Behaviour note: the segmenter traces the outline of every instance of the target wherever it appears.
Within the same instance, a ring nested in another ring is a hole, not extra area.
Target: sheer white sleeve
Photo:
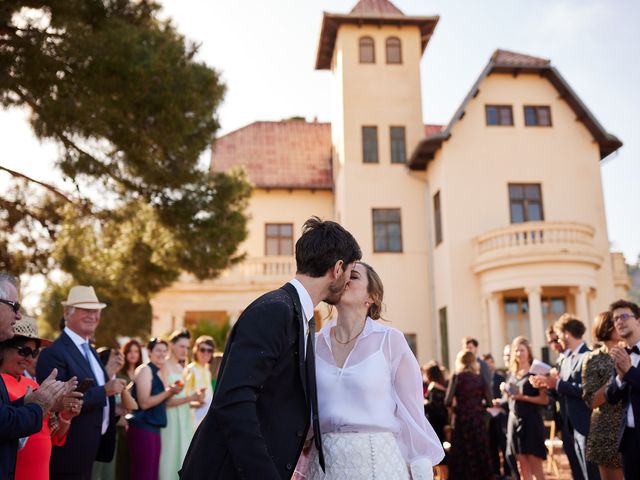
[[[426,418],[424,411],[422,380],[419,366],[402,333],[392,328],[388,333],[387,348],[385,354],[388,358],[391,369],[391,377],[393,385],[392,394],[397,405],[396,416],[401,427],[398,437],[400,448],[411,469],[413,479],[432,479],[432,466],[438,464],[444,457],[444,451],[438,437]]]

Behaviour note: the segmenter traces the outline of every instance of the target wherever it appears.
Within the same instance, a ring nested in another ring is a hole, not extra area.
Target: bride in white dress
[[[326,468],[326,473],[319,466],[316,449],[312,448],[298,461],[297,478],[336,480],[340,479],[357,480],[382,479],[386,480],[433,479],[433,467],[443,459],[444,452],[437,436],[424,415],[421,373],[417,362],[401,331],[375,321],[380,318],[383,293],[383,287],[379,277],[371,267],[359,261],[355,266],[343,296],[337,306],[338,318],[323,327],[316,337],[316,369],[319,417]]]

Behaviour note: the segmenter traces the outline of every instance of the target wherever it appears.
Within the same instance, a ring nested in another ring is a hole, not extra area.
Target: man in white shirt
[[[619,449],[622,454],[624,475],[628,479],[640,479],[640,366],[640,307],[635,303],[619,299],[610,306],[615,328],[624,340],[625,347],[621,346],[612,348],[610,354],[615,363],[616,374],[611,380],[605,393],[605,397],[609,403],[615,404],[622,401],[625,413],[619,429],[619,434],[617,440]]]
[[[74,419],[70,427],[65,444],[60,447],[54,446],[52,450],[50,474],[50,479],[80,480],[91,479],[92,464],[96,460],[109,462],[112,458],[115,448],[115,408],[114,395],[121,393],[126,384],[122,379],[109,378],[90,342],[99,324],[101,310],[107,306],[98,299],[92,286],[76,286],[71,288],[67,301],[63,302],[66,325],[62,333],[51,346],[40,353],[36,368],[37,381],[42,381],[54,368],[58,368],[58,379],[65,380],[73,376],[77,377],[81,385],[84,381],[88,388],[84,394],[84,402],[81,414]]]

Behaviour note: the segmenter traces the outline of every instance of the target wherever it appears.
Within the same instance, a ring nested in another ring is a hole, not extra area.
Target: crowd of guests
[[[166,339],[153,338],[144,346],[134,338],[119,348],[95,349],[93,343],[103,307],[91,287],[73,286],[64,305],[64,320],[59,337],[53,342],[39,337],[35,319],[21,315],[16,282],[12,276],[0,272],[0,478],[5,479],[134,479],[139,480],[176,479],[195,430],[211,405],[216,379],[216,344],[210,336],[200,336],[193,343],[188,330],[176,331]],[[582,339],[587,327],[574,315],[564,314],[546,331],[548,346],[559,354],[553,368],[537,360],[526,337],[518,336],[504,349],[505,370],[497,370],[491,354],[480,357],[478,340],[466,336],[450,373],[434,361],[423,367],[425,413],[448,454],[436,469],[440,479],[544,479],[544,461],[547,455],[545,418],[555,422],[575,480],[640,479],[640,428],[635,425],[640,416],[640,309],[632,302],[618,300],[594,319],[592,335],[596,342],[591,350]]]
[[[116,479],[157,480],[175,480],[196,428],[212,402],[218,360],[214,338],[205,335],[198,337],[191,348],[191,336],[187,330],[175,331],[167,340],[152,338],[145,347],[134,338],[119,348],[95,348],[93,343],[104,304],[99,301],[92,287],[78,286],[72,288],[65,303],[61,333],[53,343],[38,336],[36,319],[21,314],[16,278],[0,272],[0,479],[32,480],[61,479],[112,480]]]
[[[563,314],[546,332],[548,346],[558,354],[554,367],[535,359],[529,340],[521,335],[504,349],[505,372],[497,371],[492,355],[478,357],[478,340],[465,336],[451,375],[435,361],[423,366],[425,412],[443,444],[449,448],[444,461],[436,468],[442,480],[491,479],[545,479],[544,464],[548,451],[545,440],[549,438],[544,420],[555,422],[574,480],[605,480],[640,479],[640,427],[635,426],[640,417],[640,310],[637,304],[619,299],[608,310],[597,315],[593,323],[594,345],[590,349],[582,339],[587,329],[581,320],[570,314]]]

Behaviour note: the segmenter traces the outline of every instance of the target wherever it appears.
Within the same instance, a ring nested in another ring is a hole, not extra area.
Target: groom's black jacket
[[[306,379],[304,357],[303,315],[299,297],[293,285],[288,283],[279,289],[263,295],[246,308],[234,326],[229,337],[222,361],[211,408],[195,433],[180,473],[181,480],[222,479],[277,480],[290,478],[303,445],[310,424],[310,408],[306,396]]]

